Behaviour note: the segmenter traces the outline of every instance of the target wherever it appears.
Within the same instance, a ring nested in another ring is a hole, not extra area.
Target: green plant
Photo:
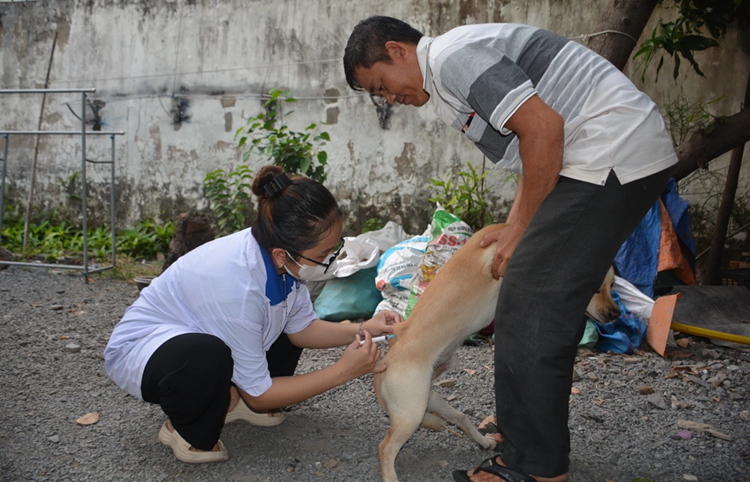
[[[245,216],[250,200],[251,185],[253,172],[248,166],[241,164],[236,168],[228,173],[221,169],[209,172],[204,180],[205,193],[211,204],[211,208],[216,218],[220,234],[225,235],[244,229]]]
[[[436,194],[429,201],[440,203],[448,211],[460,218],[476,231],[493,221],[492,215],[488,212],[488,204],[485,198],[486,192],[484,188],[483,180],[487,174],[486,170],[479,175],[472,165],[468,163],[469,170],[458,172],[458,179],[454,181],[453,175],[449,172],[445,180],[439,179],[430,179],[431,188]]]
[[[383,221],[377,218],[370,218],[363,223],[362,229],[362,233],[370,232],[382,229],[384,225]]]
[[[269,92],[270,99],[264,104],[268,111],[248,119],[246,126],[240,128],[236,131],[235,139],[239,138],[238,149],[247,148],[242,158],[245,163],[255,149],[260,155],[280,166],[289,174],[300,174],[324,184],[327,177],[325,170],[327,162],[327,152],[319,149],[331,140],[327,131],[316,134],[317,124],[313,123],[300,132],[289,129],[284,119],[293,112],[283,114],[279,105],[281,101],[288,103],[297,101],[288,92],[275,88]]]
[[[161,236],[154,227],[155,223],[149,219],[138,224],[132,228],[118,233],[116,241],[118,251],[129,256],[136,258],[151,258],[160,252],[165,252],[168,247],[167,234],[170,240],[174,226],[171,222],[167,224]]]
[[[719,45],[717,40],[725,34],[728,25],[736,19],[746,24],[750,13],[750,0],[671,0],[671,7],[678,9],[679,15],[675,21],[665,23],[660,19],[650,38],[643,43],[633,58],[643,57],[635,70],[642,69],[641,80],[644,82],[646,69],[656,54],[663,50],[674,59],[673,77],[677,78],[682,58],[688,61],[699,76],[704,76],[693,56],[693,52],[705,50]],[[657,69],[656,79],[664,61],[664,57],[662,53]],[[704,35],[704,28],[708,30],[710,37]],[[665,4],[665,0],[658,0],[661,7]]]
[[[711,114],[707,111],[708,106],[722,99],[723,95],[707,103],[692,103],[687,97],[680,95],[672,99],[667,92],[667,96],[664,107],[666,122],[674,145],[679,145],[688,138],[689,134],[697,130],[707,129],[707,133],[711,131],[716,117]]]

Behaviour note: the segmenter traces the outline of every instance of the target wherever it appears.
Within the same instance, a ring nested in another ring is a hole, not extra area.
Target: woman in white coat
[[[219,439],[223,424],[240,420],[263,427],[283,423],[283,407],[298,403],[368,373],[386,370],[377,364],[381,353],[370,337],[393,332],[393,325],[403,320],[393,312],[383,312],[360,324],[331,323],[317,319],[305,281],[329,278],[342,230],[341,213],[331,193],[319,183],[304,177],[289,178],[278,166],[264,166],[253,181],[252,191],[258,198],[258,215],[252,227],[203,245],[181,257],[145,289],[116,326],[105,350],[106,371],[115,383],[135,397],[160,405],[169,420],[160,428],[159,437],[182,462],[197,463],[227,460],[228,453]],[[338,362],[320,370],[297,376],[293,375],[303,348],[327,348],[348,345]]]

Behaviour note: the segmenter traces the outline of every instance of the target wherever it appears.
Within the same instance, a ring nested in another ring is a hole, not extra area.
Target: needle
[[[390,335],[385,335],[372,338],[372,342],[377,343],[375,342],[380,342],[385,341],[391,338],[396,337],[396,334],[388,334]],[[361,340],[359,345],[363,345],[365,342],[365,340]]]

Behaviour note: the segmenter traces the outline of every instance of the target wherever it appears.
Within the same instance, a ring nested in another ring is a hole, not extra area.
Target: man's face
[[[423,88],[423,77],[418,64],[415,51],[410,51],[395,49],[388,49],[391,59],[391,63],[377,62],[369,68],[356,67],[354,77],[358,84],[371,94],[383,97],[391,104],[397,103],[407,105],[422,106],[428,101],[430,96]]]

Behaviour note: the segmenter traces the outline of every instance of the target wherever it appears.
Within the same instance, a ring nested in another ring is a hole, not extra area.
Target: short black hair
[[[359,22],[353,30],[348,40],[344,54],[344,67],[347,83],[353,90],[366,90],[354,80],[354,72],[357,67],[371,68],[377,62],[392,62],[384,45],[389,41],[403,42],[417,45],[422,37],[422,33],[403,21],[388,16],[373,16]]]

